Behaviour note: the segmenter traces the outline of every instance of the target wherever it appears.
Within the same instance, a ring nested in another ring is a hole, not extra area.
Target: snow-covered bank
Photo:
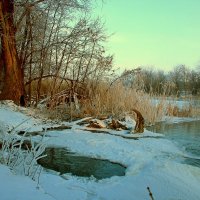
[[[48,146],[64,147],[80,154],[92,157],[107,159],[127,166],[126,175],[121,177],[113,177],[97,181],[95,178],[86,178],[73,176],[69,174],[65,174],[61,176],[56,172],[52,173],[44,171],[41,174],[38,188],[36,183],[29,178],[13,174],[7,167],[0,165],[0,176],[4,181],[0,181],[0,190],[2,193],[1,199],[6,200],[45,199],[52,200],[50,199],[63,200],[67,199],[74,200],[98,200],[102,199],[107,200],[139,200],[150,199],[147,188],[149,186],[155,199],[163,200],[167,200],[171,199],[176,200],[180,199],[183,200],[196,200],[200,199],[199,189],[200,181],[200,169],[192,166],[178,162],[183,159],[184,153],[177,148],[172,142],[157,134],[146,131],[142,137],[136,140],[120,137],[120,135],[130,136],[127,131],[110,131],[113,135],[101,133],[93,133],[89,130],[81,130],[85,127],[79,126],[74,122],[70,124],[65,123],[73,128],[61,131],[52,130],[46,133],[45,141]],[[42,120],[31,118],[22,113],[20,109],[13,109],[13,107],[8,105],[0,105],[0,123],[4,126],[6,130],[10,130],[24,121],[26,121],[16,128],[19,130],[41,130],[53,124],[48,123],[44,124]],[[42,138],[40,135],[32,137],[36,141]],[[132,138],[136,135],[131,135]]]
[[[54,200],[54,198],[47,194],[45,192],[42,188],[38,187],[36,182],[32,181],[29,177],[17,176],[19,175],[14,174],[10,171],[8,167],[1,165],[0,166],[0,175],[1,179],[0,184],[0,199],[3,200],[28,200]]]

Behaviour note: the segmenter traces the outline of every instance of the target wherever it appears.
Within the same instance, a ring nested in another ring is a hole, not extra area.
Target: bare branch
[[[25,3],[23,6],[25,7],[25,11],[23,12],[19,18],[19,19],[15,26],[16,26],[16,29],[18,29],[20,25],[20,24],[25,16],[28,14],[35,5],[44,1],[46,0],[38,0],[38,1],[31,3],[27,4],[29,3]]]
[[[71,79],[59,76],[55,75],[51,74],[53,75],[50,74],[49,75],[45,75],[41,77],[36,77],[32,79],[25,83],[25,87],[26,86],[30,84],[34,81],[41,79],[50,78],[56,77],[67,82],[68,81],[73,81],[75,80]]]

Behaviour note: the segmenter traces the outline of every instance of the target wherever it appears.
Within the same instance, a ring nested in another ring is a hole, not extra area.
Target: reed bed
[[[145,120],[145,125],[151,125],[160,120],[166,115],[170,116],[185,117],[193,117],[200,116],[200,108],[199,103],[194,104],[194,98],[190,98],[182,101],[187,101],[187,104],[183,104],[181,107],[177,105],[178,99],[175,97],[169,97],[165,94],[159,96],[145,93],[143,90],[138,90],[135,88],[125,86],[123,82],[119,81],[114,84],[110,86],[108,82],[102,81],[98,85],[94,90],[90,89],[93,87],[87,87],[85,90],[85,94],[82,92],[81,98],[77,98],[73,96],[69,96],[69,91],[66,95],[64,91],[68,91],[67,86],[62,88],[49,102],[51,106],[47,107],[43,107],[42,111],[45,116],[51,119],[74,120],[78,118],[89,117],[101,118],[104,117],[111,117],[119,119],[123,119],[127,115],[134,117],[136,116],[132,110],[136,109],[141,112]],[[47,84],[44,84],[45,93],[49,94],[46,85],[51,83],[48,82]]]

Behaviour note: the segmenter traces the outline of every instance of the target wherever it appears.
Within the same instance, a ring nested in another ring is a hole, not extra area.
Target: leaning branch
[[[45,75],[41,77],[36,77],[32,79],[25,83],[25,87],[26,86],[30,84],[34,81],[41,79],[49,78],[56,77],[63,80],[67,82],[70,81],[75,81],[73,80],[68,78],[60,77],[62,76],[50,75]]]

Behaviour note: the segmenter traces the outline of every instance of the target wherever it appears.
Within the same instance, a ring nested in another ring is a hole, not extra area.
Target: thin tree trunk
[[[30,44],[30,58],[29,73],[29,81],[33,80],[32,79],[32,70],[33,54],[33,37],[32,28],[32,24],[30,24],[29,36]],[[29,105],[31,105],[32,101],[31,103],[32,95],[32,86],[31,81],[28,88],[28,89]]]

